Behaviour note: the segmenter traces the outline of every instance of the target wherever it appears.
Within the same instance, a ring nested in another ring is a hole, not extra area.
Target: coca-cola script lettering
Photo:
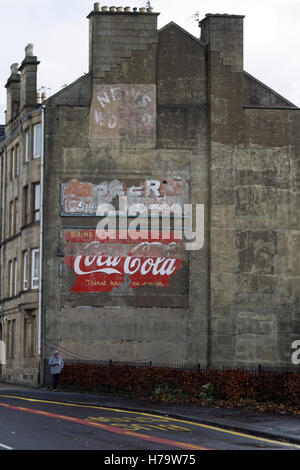
[[[172,240],[163,240],[153,243],[153,248],[151,242],[142,241],[133,245],[129,243],[124,245],[124,241],[122,241],[122,249],[120,255],[116,256],[100,253],[110,250],[107,243],[97,245],[100,252],[98,255],[94,255],[95,250],[96,238],[95,231],[84,231],[84,234],[79,232],[75,235],[68,231],[65,236],[65,241],[79,244],[78,253],[73,253],[69,256],[65,256],[65,264],[69,266],[77,277],[71,291],[75,292],[110,292],[114,288],[118,288],[124,282],[126,278],[130,278],[129,288],[136,288],[148,285],[159,287],[168,287],[170,279],[176,272],[182,268],[183,261],[183,257],[178,257],[177,243]],[[118,250],[118,239],[114,243],[114,251]],[[87,253],[93,249],[93,254]],[[88,239],[89,243],[85,243]],[[123,251],[127,251],[126,255]]]

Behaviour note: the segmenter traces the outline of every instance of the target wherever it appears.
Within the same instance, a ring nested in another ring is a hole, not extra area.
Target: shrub
[[[109,365],[111,366],[66,363],[61,376],[61,384],[66,387],[91,392],[99,391],[111,393],[125,394],[148,399],[160,399],[167,402],[190,403],[212,403],[216,400],[222,400],[234,404],[241,400],[250,400],[260,402],[284,403],[292,406],[300,404],[300,375],[291,373],[255,373],[229,369],[225,370],[208,369],[203,371],[193,370],[182,370],[163,367],[138,367],[126,365]]]

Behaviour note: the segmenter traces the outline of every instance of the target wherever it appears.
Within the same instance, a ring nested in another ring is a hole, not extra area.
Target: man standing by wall
[[[52,383],[53,391],[57,391],[59,376],[64,366],[64,363],[62,358],[58,350],[56,350],[49,360],[49,364],[52,378]]]

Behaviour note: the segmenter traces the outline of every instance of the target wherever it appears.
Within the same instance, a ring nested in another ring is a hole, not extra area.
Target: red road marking
[[[94,422],[79,418],[75,418],[57,414],[28,408],[14,406],[3,403],[0,402],[0,406],[14,410],[21,411],[33,414],[41,415],[56,419],[60,419],[65,421],[74,422],[87,426],[95,428],[100,428],[106,431],[125,436],[128,436],[140,439],[158,443],[182,448],[192,450],[213,450],[208,448],[187,443],[180,442],[157,437],[152,435],[140,434],[136,432],[132,432],[124,430],[124,429]]]

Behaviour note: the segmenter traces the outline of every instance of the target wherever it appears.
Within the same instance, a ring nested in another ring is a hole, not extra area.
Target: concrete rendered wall
[[[208,204],[208,125],[206,95],[205,46],[172,24],[157,34],[157,15],[151,14],[126,15],[93,13],[90,17],[91,34],[102,47],[91,47],[90,73],[49,100],[46,106],[45,181],[44,305],[44,351],[46,358],[54,344],[62,348],[65,356],[102,360],[137,361],[150,360],[176,362],[205,361],[207,353],[208,285],[207,245],[200,252],[185,252],[181,269],[168,279],[166,285],[154,283],[131,288],[129,278],[110,291],[86,292],[73,292],[75,277],[67,258],[75,244],[65,242],[67,237],[90,235],[95,230],[98,219],[92,214],[67,214],[61,209],[63,187],[69,190],[72,181],[78,196],[83,188],[118,184],[125,188],[139,188],[150,181],[161,181],[161,190],[167,186],[170,198],[176,182],[186,185],[187,190],[184,202]],[[107,56],[111,48],[122,51],[112,55],[117,62],[108,64],[99,55]]]
[[[292,342],[300,335],[299,290],[299,271],[297,267],[299,224],[296,205],[299,150],[299,110],[270,90],[264,90],[257,84],[251,89],[249,85],[249,76],[243,74],[243,17],[234,15],[208,15],[201,23],[203,40],[207,43],[209,50],[209,76],[211,155],[210,163],[211,185],[211,215],[210,238],[211,263],[210,280],[211,327],[210,360],[214,362],[260,363],[265,362],[291,362]],[[243,85],[246,92],[242,94]]]
[[[299,243],[299,221],[297,216],[299,141],[299,110],[245,76],[243,69],[243,17],[235,15],[208,15],[200,24],[202,33],[200,42],[171,22],[157,34],[155,14],[122,14],[93,12],[90,16],[90,73],[50,99],[46,104],[45,187],[44,298],[43,304],[45,356],[53,346],[61,347],[67,356],[98,360],[224,363],[289,362],[292,341],[299,336],[299,272],[297,260]],[[160,181],[161,185],[176,181],[187,183],[190,203],[205,204],[205,241],[203,250],[186,252],[182,266],[164,287],[155,284],[131,288],[129,279],[107,292],[102,285],[98,292],[72,291],[76,278],[69,257],[74,246],[65,242],[72,237],[91,237],[98,221],[93,212],[65,214],[61,189],[70,186],[74,181],[78,198],[84,188],[118,184],[118,191],[134,187],[142,195],[147,181]],[[111,52],[112,62],[106,61]]]

